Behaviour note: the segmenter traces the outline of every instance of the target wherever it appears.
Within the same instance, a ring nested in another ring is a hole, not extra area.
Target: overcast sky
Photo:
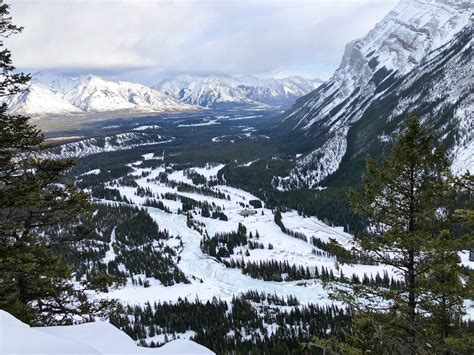
[[[7,41],[7,47],[12,50],[14,62],[18,68],[29,71],[52,69],[69,72],[101,74],[140,81],[157,82],[155,78],[181,73],[202,74],[211,73],[234,74],[251,74],[263,76],[279,76],[298,75],[328,78],[338,66],[346,43],[364,35],[394,7],[398,0],[185,0],[178,1],[164,0],[10,0],[11,9],[15,24],[25,26],[23,33]]]

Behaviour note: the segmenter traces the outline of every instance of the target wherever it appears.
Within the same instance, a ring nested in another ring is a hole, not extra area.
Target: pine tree
[[[352,189],[350,196],[356,210],[368,219],[370,227],[367,233],[356,241],[356,252],[368,253],[375,262],[393,267],[403,281],[397,289],[383,287],[378,283],[355,285],[348,291],[332,285],[335,297],[349,304],[355,317],[355,324],[364,324],[378,331],[373,336],[386,344],[386,352],[392,353],[427,354],[441,352],[450,353],[448,338],[455,335],[464,311],[462,299],[472,297],[472,271],[467,271],[460,267],[458,254],[472,243],[472,235],[457,236],[454,232],[458,224],[466,224],[465,214],[457,213],[453,203],[458,192],[453,178],[450,173],[448,161],[442,149],[435,149],[432,137],[423,130],[418,120],[413,114],[406,120],[406,129],[398,138],[392,149],[392,155],[379,166],[371,159],[367,158],[367,170],[363,177],[363,190],[360,194]]]
[[[71,283],[71,269],[58,258],[52,254],[50,248],[66,239],[72,241],[80,237],[80,225],[74,234],[58,238],[59,233],[44,233],[47,229],[51,232],[58,232],[60,223],[74,223],[78,217],[87,211],[89,206],[87,195],[77,190],[73,184],[62,181],[63,172],[72,165],[72,161],[55,161],[41,157],[43,137],[39,130],[29,123],[29,117],[9,114],[5,102],[0,107],[0,302],[0,307],[16,316],[20,319],[31,324],[67,323],[75,316],[84,316],[103,309],[107,303],[90,304],[82,293],[78,292]],[[3,49],[0,53],[0,67],[2,71],[0,82],[0,96],[5,97],[25,90],[30,77],[21,73],[15,74],[9,49]],[[12,25],[8,4],[0,4],[0,35],[2,39],[21,32],[22,28]]]

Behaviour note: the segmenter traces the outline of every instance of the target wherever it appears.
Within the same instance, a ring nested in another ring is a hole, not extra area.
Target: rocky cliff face
[[[284,114],[282,128],[292,131],[299,131],[314,141],[315,148],[299,160],[297,166],[288,177],[275,179],[275,184],[282,189],[316,185],[333,174],[350,175],[351,165],[361,165],[356,161],[368,152],[379,154],[385,150],[402,126],[403,119],[409,111],[415,111],[421,118],[425,126],[433,130],[441,142],[447,145],[453,159],[453,170],[458,172],[474,167],[472,159],[466,167],[468,151],[472,151],[473,112],[472,35],[472,5],[469,1],[441,0],[403,0],[363,38],[348,44],[339,67],[331,79],[324,83],[315,91],[299,100],[291,109]]]

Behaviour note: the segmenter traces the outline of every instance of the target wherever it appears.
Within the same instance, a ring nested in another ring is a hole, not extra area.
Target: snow
[[[139,126],[132,129],[134,131],[143,131],[152,130],[156,130],[162,128],[158,125],[141,125],[143,126]]]
[[[140,146],[163,144],[173,141],[174,137],[164,137],[158,134],[142,132],[129,132],[127,133],[121,133],[113,135],[94,138],[90,138],[60,145],[60,146],[51,148],[43,153],[46,157],[53,159],[75,158],[84,157],[98,153],[125,150],[131,149]]]
[[[254,279],[247,275],[242,274],[241,270],[229,268],[203,252],[199,246],[203,235],[187,226],[185,215],[176,213],[181,207],[181,202],[162,199],[163,203],[170,208],[171,214],[150,206],[145,209],[162,231],[166,229],[172,237],[165,242],[172,247],[182,241],[183,247],[179,255],[178,268],[191,279],[191,284],[178,284],[166,287],[157,282],[152,282],[150,287],[145,288],[129,283],[122,288],[112,290],[101,296],[109,298],[117,298],[130,305],[159,301],[177,302],[178,298],[199,299],[205,301],[216,297],[230,302],[233,296],[249,290],[256,290],[283,296],[296,296],[302,304],[314,303],[323,305],[332,303],[319,280],[308,280],[305,284],[299,281],[285,282],[276,282]],[[215,233],[235,231],[240,223],[246,226],[247,230],[255,236],[258,230],[259,238],[253,240],[263,244],[266,248],[249,250],[249,255],[245,255],[246,247],[236,247],[231,257],[241,260],[257,262],[267,260],[287,261],[291,265],[307,267],[312,270],[323,266],[337,275],[340,269],[347,277],[356,274],[361,277],[365,274],[371,275],[382,274],[384,270],[396,277],[394,270],[386,266],[354,265],[336,266],[336,258],[316,255],[312,251],[318,249],[311,244],[283,233],[275,223],[273,212],[266,208],[256,209],[257,214],[247,217],[239,215],[243,208],[241,204],[247,205],[250,200],[259,200],[256,196],[243,190],[225,185],[216,185],[212,189],[229,196],[230,200],[211,197],[193,193],[180,192],[158,181],[150,181],[164,171],[163,167],[152,169],[147,177],[141,178],[143,170],[138,162],[130,165],[134,170],[133,174],[138,185],[159,196],[164,193],[169,192],[222,207],[229,221],[202,217],[199,213],[193,215],[194,220],[203,224],[207,234],[212,237]],[[295,210],[282,213],[283,222],[287,228],[305,234],[308,238],[315,237],[327,242],[331,238],[337,240],[343,247],[352,248],[352,236],[340,228],[328,226],[314,217],[302,217]],[[146,198],[135,195],[136,189],[128,186],[110,186],[114,188],[135,205],[141,205]],[[212,166],[188,168],[203,175],[208,179],[214,177],[224,165],[220,164]],[[168,180],[192,183],[184,174],[184,170],[178,170],[168,174]],[[273,244],[273,249],[268,248],[269,243]]]
[[[461,175],[469,171],[471,174],[474,173],[474,138],[474,134],[471,130],[471,141],[465,146],[458,146],[453,152],[454,157],[452,163],[451,169],[455,175]]]
[[[34,355],[65,354],[100,354],[100,352],[85,343],[72,341],[43,332],[39,329],[31,328],[3,310],[0,310],[0,353],[3,355],[29,354]]]
[[[313,80],[297,77],[293,77],[278,79],[271,78],[263,79],[250,76],[234,76],[214,75],[202,76],[181,75],[165,80],[153,87],[184,102],[206,107],[210,107],[216,104],[227,103],[242,104],[251,105],[257,107],[266,107],[265,100],[278,98],[277,99],[295,98],[305,95],[318,87],[320,83],[318,79]]]
[[[368,107],[376,100],[384,95],[387,88],[378,93],[374,79],[377,73],[393,71],[397,78],[410,74],[413,81],[426,73],[423,65],[454,39],[463,28],[471,26],[472,6],[468,1],[446,0],[403,0],[365,36],[347,44],[339,67],[330,79],[285,114],[284,119],[296,129],[307,130],[314,129],[324,133],[326,137],[320,137],[322,149],[331,150],[335,146],[327,147],[323,146],[338,137],[337,152],[344,154],[345,149],[340,149],[347,145],[346,138],[349,127],[360,119]],[[465,171],[464,164],[473,169],[472,152],[472,94],[469,90],[472,84],[472,68],[468,65],[458,65],[454,63],[453,68],[446,68],[446,76],[438,79],[435,85],[429,87],[426,101],[443,103],[435,107],[432,117],[441,116],[441,109],[449,103],[455,110],[452,114],[457,126],[467,126],[460,129],[452,156],[455,162],[454,171]],[[316,186],[324,177],[333,173],[340,165],[342,155],[329,152],[315,150],[301,163],[316,167],[306,174],[303,168],[294,170],[283,184],[275,183],[281,189],[285,189],[284,185],[298,187],[305,185]],[[420,103],[415,94],[400,98],[400,103],[387,118],[388,121],[394,116],[410,111],[416,110]],[[397,95],[410,86],[411,80],[403,81]]]
[[[189,124],[180,124],[177,126],[181,128],[186,127],[196,127],[205,126],[218,125],[222,124],[217,120],[219,119],[215,119],[207,121],[201,123]]]
[[[151,354],[214,354],[212,351],[190,340],[181,339],[172,341],[160,348],[146,348],[137,346],[131,338],[108,322],[100,321],[76,325],[32,328],[17,319],[5,311],[0,310],[0,354],[5,355],[17,355],[22,354],[26,355],[73,354],[89,355]]]
[[[101,169],[93,169],[91,170],[90,170],[82,174],[81,175],[81,176],[90,175],[99,175],[101,171]]]
[[[154,112],[169,111],[198,110],[195,106],[184,104],[165,94],[140,84],[119,81],[119,82],[108,81],[96,76],[91,75],[70,91],[66,93],[64,97],[75,106],[86,112],[95,111],[104,111],[133,110]]]
[[[114,245],[116,241],[115,227],[114,227],[111,233],[109,245],[109,251],[108,249],[104,257],[103,262],[106,265],[111,261],[115,260],[116,256],[115,252],[113,248]]]
[[[185,339],[179,339],[170,342],[164,345],[159,349],[165,354],[181,354],[185,355],[204,354],[214,354],[206,348],[196,343],[184,340]]]
[[[6,102],[11,114],[39,115],[42,114],[67,115],[81,113],[82,111],[57,94],[48,88],[40,84],[32,83],[27,90],[11,96],[2,101]]]
[[[257,162],[258,160],[259,162],[259,159],[255,159],[255,160],[250,161],[243,164],[239,165],[239,167],[248,167]]]
[[[289,176],[283,178],[277,177],[274,180],[274,185],[278,190],[283,191],[289,189],[289,186],[294,185],[298,187],[304,186],[317,187],[322,180],[336,171],[346,152],[347,148],[347,140],[348,126],[340,130],[331,138],[326,141],[321,147],[316,149],[307,155],[297,160],[297,166],[289,172]]]
[[[51,116],[75,115],[87,113],[98,113],[118,111],[132,113],[193,111],[200,110],[199,106],[189,105],[161,92],[140,84],[118,81],[120,82],[110,81],[93,75],[73,77],[45,71],[33,74],[33,80],[28,90],[11,96],[3,100],[7,103],[10,113],[25,114],[36,116],[53,115]]]
[[[217,177],[217,173],[226,165],[224,164],[210,165],[208,164],[207,166],[203,167],[196,167],[191,170],[193,170],[199,174],[203,175],[207,179],[209,180],[210,178]]]

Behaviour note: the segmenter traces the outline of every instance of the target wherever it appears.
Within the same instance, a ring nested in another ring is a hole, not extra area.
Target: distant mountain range
[[[19,113],[38,116],[64,116],[82,114],[93,114],[109,112],[118,112],[126,114],[136,114],[145,113],[195,111],[198,107],[181,102],[168,95],[140,84],[119,81],[115,82],[91,75],[79,77],[72,77],[46,72],[40,72],[33,75],[33,79],[28,90],[12,96],[6,100],[11,113]]]
[[[313,91],[319,84],[320,80],[309,80],[299,77],[293,77],[282,79],[262,79],[248,76],[244,77],[218,76],[194,76],[184,75],[165,80],[152,88],[137,83],[107,80],[96,75],[87,75],[74,77],[51,71],[43,71],[32,74],[33,79],[28,90],[5,99],[11,113],[20,113],[35,116],[54,116],[88,115],[108,113],[117,113],[129,115],[168,112],[179,112],[194,111],[222,105],[262,107],[285,105],[287,107],[299,97]]]
[[[224,104],[259,105],[283,105],[294,102],[298,98],[307,94],[317,88],[323,82],[319,79],[307,79],[297,76],[280,79],[271,78],[267,79],[263,79],[251,76],[233,76],[215,75],[201,76],[181,75],[173,78],[164,80],[153,87],[186,103],[207,107],[212,107]]]
[[[364,37],[348,44],[339,67],[331,78],[310,94],[298,100],[282,117],[281,134],[304,137],[312,143],[312,149],[303,155],[288,177],[275,178],[275,185],[281,189],[290,189],[305,186],[315,187],[321,183],[343,184],[359,176],[367,153],[377,156],[389,151],[392,142],[403,127],[403,122],[409,112],[413,111],[420,117],[424,126],[433,132],[441,143],[448,147],[453,163],[453,171],[474,170],[474,80],[472,45],[473,31],[472,2],[464,0],[402,0],[393,10]]]

